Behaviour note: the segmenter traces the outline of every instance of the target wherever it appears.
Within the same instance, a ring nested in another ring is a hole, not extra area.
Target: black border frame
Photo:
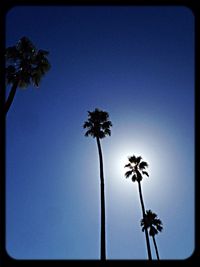
[[[197,178],[197,165],[196,167],[198,153],[197,151],[199,134],[197,126],[197,111],[199,96],[198,88],[199,88],[198,70],[199,64],[199,53],[198,48],[200,44],[198,40],[199,30],[199,14],[200,8],[198,5],[198,0],[134,0],[130,1],[124,0],[110,0],[106,1],[92,0],[83,1],[73,0],[64,1],[60,0],[47,0],[49,1],[42,0],[38,1],[30,0],[29,1],[25,0],[1,0],[0,5],[0,34],[1,38],[0,47],[0,65],[1,69],[0,84],[0,266],[7,266],[5,267],[14,266],[30,266],[30,264],[34,266],[38,265],[57,266],[61,266],[85,264],[89,266],[105,264],[111,265],[117,263],[125,265],[130,264],[141,265],[157,265],[168,264],[173,265],[179,264],[187,266],[194,263],[200,259],[199,238],[199,231],[198,227],[199,223],[197,209],[199,208],[197,200],[198,198],[198,194],[199,182]],[[109,5],[126,6],[184,6],[189,8],[193,12],[195,19],[195,108],[195,138],[194,136],[195,144],[195,181],[195,249],[192,255],[188,258],[184,260],[162,260],[158,261],[138,260],[109,260],[104,261],[100,260],[23,260],[17,260],[10,257],[6,250],[6,233],[5,235],[6,227],[5,216],[6,212],[5,205],[5,183],[6,179],[5,174],[5,146],[6,134],[5,129],[6,121],[3,114],[3,107],[5,96],[4,62],[5,36],[5,22],[6,14],[12,7],[19,6],[37,6],[68,6],[73,5],[86,6],[90,5],[95,6],[105,6]]]

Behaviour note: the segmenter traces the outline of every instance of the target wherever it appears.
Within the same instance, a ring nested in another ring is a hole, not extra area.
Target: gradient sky
[[[137,184],[124,177],[124,165],[130,155],[142,156],[149,164],[149,178],[144,177],[142,184],[143,194],[146,208],[156,212],[164,224],[164,231],[156,237],[161,259],[184,259],[190,256],[194,249],[194,15],[187,7],[122,7],[88,7],[49,7],[35,7],[16,7],[9,11],[6,18],[6,46],[15,45],[22,36],[28,36],[37,47],[51,52],[49,57],[52,67],[43,79],[38,89],[31,86],[26,90],[18,90],[12,106],[7,116],[6,137],[6,246],[8,254],[17,259],[99,259],[100,215],[99,164],[95,139],[84,137],[83,123],[87,118],[87,110],[93,111],[97,107],[108,112],[113,125],[111,136],[101,141],[104,157],[106,207],[107,259],[147,259],[145,237],[140,227],[141,212]]]

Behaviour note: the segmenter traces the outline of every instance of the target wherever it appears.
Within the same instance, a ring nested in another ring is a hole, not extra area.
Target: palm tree
[[[141,220],[142,231],[149,228],[149,235],[152,236],[153,241],[157,257],[158,261],[159,259],[159,255],[157,246],[155,238],[155,235],[162,231],[163,229],[162,222],[159,218],[158,220],[157,214],[153,213],[151,210],[147,210],[145,216],[146,217]]]
[[[101,147],[100,140],[108,135],[110,136],[111,132],[110,128],[112,125],[111,121],[109,121],[109,115],[107,112],[100,110],[96,108],[93,112],[88,111],[88,120],[84,122],[83,129],[88,129],[85,134],[86,137],[91,136],[96,139],[99,157],[100,165],[100,179],[101,201],[101,259],[104,260],[106,259],[106,242],[105,238],[106,234],[105,229],[105,205],[104,186],[104,182],[103,163],[103,159]]]
[[[145,170],[146,166],[147,168],[148,166],[147,162],[143,161],[141,156],[137,157],[134,155],[128,158],[129,162],[129,163],[124,166],[130,169],[130,170],[125,173],[125,177],[127,178],[131,176],[132,176],[132,180],[133,182],[137,181],[138,183],[139,194],[142,211],[143,219],[145,216],[145,208],[142,193],[141,182],[143,178],[143,176],[142,174],[149,176],[149,175]],[[145,233],[147,248],[148,256],[149,260],[152,260],[151,251],[148,233],[147,229],[145,229]]]
[[[38,87],[41,79],[44,74],[50,69],[50,64],[47,58],[49,52],[42,50],[37,50],[30,40],[26,37],[22,37],[15,46],[8,47],[5,52],[6,66],[5,74],[6,78],[6,84],[11,85],[11,89],[8,97],[5,104],[4,109],[5,115],[6,115],[12,103],[16,93],[17,88],[22,88],[22,89],[27,87],[31,84],[36,87]]]

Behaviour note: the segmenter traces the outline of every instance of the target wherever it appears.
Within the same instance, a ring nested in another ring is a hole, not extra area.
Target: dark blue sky
[[[87,110],[93,111],[97,107],[108,112],[113,125],[111,137],[102,140],[105,168],[107,249],[108,259],[147,259],[145,237],[140,228],[141,211],[138,194],[137,185],[124,178],[124,165],[127,161],[127,157],[133,154],[140,155],[149,163],[150,178],[145,178],[142,184],[146,209],[153,209],[164,223],[164,231],[156,237],[161,259],[183,259],[190,256],[194,248],[194,17],[191,11],[184,7],[51,7],[16,7],[8,12],[6,20],[6,46],[12,46],[23,36],[28,36],[37,47],[49,51],[52,68],[43,79],[39,89],[30,87],[26,90],[18,90],[16,97],[7,117],[6,136],[6,171],[7,251],[13,257],[19,259],[99,259],[100,208],[99,193],[99,164],[95,139],[84,137],[83,123],[87,118]]]

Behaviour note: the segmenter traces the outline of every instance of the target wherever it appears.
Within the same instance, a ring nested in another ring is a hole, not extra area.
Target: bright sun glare
[[[128,158],[131,156],[135,155],[136,157],[140,156],[142,157],[142,161],[146,161],[148,163],[149,167],[147,167],[147,169],[150,173],[151,172],[153,160],[152,156],[153,158],[152,152],[151,154],[146,151],[143,150],[143,152],[139,153],[139,151],[135,151],[131,153],[129,148],[129,150],[121,150],[120,153],[119,151],[117,156],[114,160],[114,164],[117,172],[118,173],[125,175],[124,174],[128,169],[129,168],[125,168],[125,165],[130,162],[129,161]]]
[[[108,159],[110,172],[110,176],[112,180],[112,185],[116,187],[116,190],[118,190],[117,188],[123,189],[124,187],[124,192],[126,192],[127,188],[130,187],[131,177],[128,179],[125,178],[125,172],[129,170],[128,168],[125,168],[125,165],[129,163],[128,158],[133,155],[142,157],[142,161],[148,162],[148,166],[146,169],[150,177],[144,176],[143,185],[146,191],[150,192],[154,191],[157,186],[163,185],[162,176],[162,166],[163,164],[161,154],[160,147],[156,147],[151,144],[143,142],[132,143],[127,140],[127,144],[120,144],[116,147],[114,151],[110,152],[110,155]]]

